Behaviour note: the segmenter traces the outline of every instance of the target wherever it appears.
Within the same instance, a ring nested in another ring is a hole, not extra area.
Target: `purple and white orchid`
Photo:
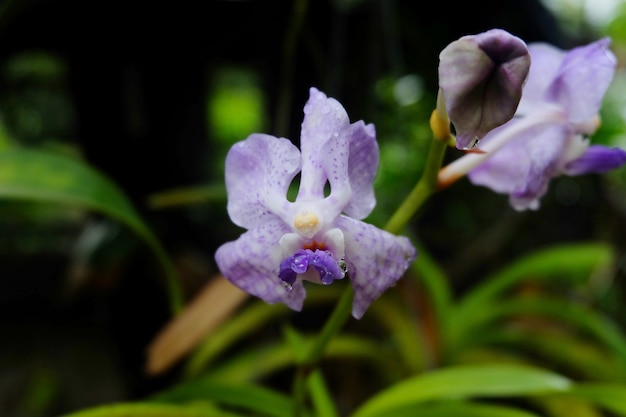
[[[612,80],[617,60],[609,48],[610,40],[606,38],[566,52],[543,42],[528,45],[532,61],[519,105],[514,118],[505,124],[494,129],[481,140],[479,147],[484,153],[463,156],[444,168],[439,175],[439,184],[444,185],[466,173],[472,183],[485,186],[497,192],[509,195],[510,204],[517,210],[538,209],[540,198],[546,193],[551,179],[560,175],[578,175],[590,173],[602,173],[616,168],[626,163],[626,151],[621,149],[589,144],[589,136],[594,133],[599,125],[598,115],[603,97]]]
[[[374,126],[360,121],[351,124],[346,112],[340,103],[312,87],[305,108],[301,132],[301,151],[287,139],[261,134],[254,134],[232,146],[227,156],[225,174],[228,197],[227,209],[232,221],[247,230],[237,240],[223,244],[215,254],[218,267],[227,279],[245,291],[271,303],[282,302],[294,310],[301,310],[305,296],[304,280],[327,285],[347,275],[352,283],[354,294],[352,316],[361,318],[369,305],[402,276],[416,257],[416,251],[407,238],[396,236],[361,221],[375,206],[373,182],[378,166],[378,150]],[[299,190],[295,201],[288,201],[287,190],[299,172],[300,176]],[[324,194],[327,183],[330,187],[329,195]]]

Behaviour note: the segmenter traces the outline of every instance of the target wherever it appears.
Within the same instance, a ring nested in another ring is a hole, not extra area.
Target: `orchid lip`
[[[278,277],[282,280],[286,288],[290,290],[298,277],[310,281],[325,285],[329,285],[335,280],[344,278],[346,270],[345,265],[342,260],[337,261],[329,251],[320,249],[301,249],[283,260],[280,265]]]

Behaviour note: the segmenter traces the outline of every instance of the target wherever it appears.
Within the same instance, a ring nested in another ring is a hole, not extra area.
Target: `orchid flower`
[[[519,38],[501,29],[493,29],[479,34],[464,36],[448,45],[439,55],[440,62],[438,70],[440,90],[444,98],[447,111],[456,131],[456,147],[460,149],[472,148],[480,138],[496,127],[510,120],[514,115],[521,97],[523,84],[528,74],[530,63],[530,57],[525,43]]]
[[[579,175],[589,173],[601,173],[617,168],[626,162],[626,152],[622,149],[590,144],[588,137],[595,132],[599,124],[599,111],[603,97],[612,80],[616,64],[616,58],[609,49],[610,40],[605,38],[584,46],[565,51],[544,43],[529,44],[532,63],[515,118],[505,124],[494,129],[481,140],[479,147],[484,153],[479,155],[465,155],[444,168],[438,176],[441,187],[466,173],[472,183],[485,186],[497,192],[509,195],[510,203],[515,210],[538,209],[540,199],[547,191],[551,179],[560,175]]]
[[[228,196],[227,210],[232,221],[247,230],[237,240],[223,244],[216,252],[216,262],[223,275],[235,285],[269,303],[281,302],[300,312],[306,295],[303,281],[327,285],[348,275],[354,291],[352,314],[357,319],[362,317],[368,306],[401,277],[416,257],[416,251],[407,238],[394,235],[361,221],[370,214],[375,205],[373,182],[378,167],[378,150],[374,126],[360,121],[351,124],[346,112],[340,103],[312,87],[304,110],[304,118],[301,129],[300,150],[287,139],[263,134],[254,134],[232,146],[226,158],[225,178]],[[294,202],[287,198],[288,187],[299,173],[300,177],[298,193]],[[328,183],[331,192],[324,193]]]

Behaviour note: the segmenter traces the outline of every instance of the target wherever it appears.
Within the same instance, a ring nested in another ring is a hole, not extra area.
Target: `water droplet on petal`
[[[477,137],[476,136],[468,146],[462,149],[466,151],[471,150],[478,145],[479,141],[479,138]]]

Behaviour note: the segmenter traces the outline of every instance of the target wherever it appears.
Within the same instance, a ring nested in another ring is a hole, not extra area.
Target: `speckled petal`
[[[296,200],[320,199],[324,194],[324,187],[328,179],[332,191],[328,203],[334,205],[339,209],[334,210],[337,214],[343,211],[354,218],[361,219],[370,214],[376,202],[374,194],[373,181],[378,168],[379,154],[374,125],[360,121],[350,124],[346,111],[338,101],[327,96],[315,88],[311,88],[310,97],[305,107],[305,117],[302,125],[301,144],[303,163],[299,194]]]
[[[300,311],[305,297],[305,290],[300,280],[296,280],[290,291],[279,277],[279,267],[284,256],[282,249],[278,243],[282,235],[289,232],[289,228],[279,220],[273,219],[244,233],[235,241],[226,243],[218,248],[215,257],[218,266],[224,277],[243,290],[264,300],[269,303],[283,302],[292,309]]]
[[[350,143],[349,150],[348,173],[352,194],[348,205],[344,208],[344,212],[351,217],[357,219],[363,219],[369,215],[375,206],[376,202],[373,184],[375,176],[377,172],[379,161],[379,149],[376,140],[376,135],[374,125],[359,121],[350,125],[349,134]]]
[[[347,273],[352,283],[354,291],[354,298],[352,312],[353,317],[360,319],[370,304],[380,296],[385,290],[394,285],[400,279],[417,256],[415,249],[407,238],[393,235],[374,226],[342,215],[336,221],[336,226],[344,231],[345,243],[345,259],[347,266]]]
[[[565,173],[569,175],[580,175],[590,173],[604,173],[622,166],[626,163],[626,151],[619,148],[611,148],[599,145],[592,145],[578,158],[568,163],[564,169]]]
[[[301,159],[299,151],[289,140],[262,134],[253,134],[243,141],[236,143],[230,150],[226,159],[225,178],[228,195],[228,212],[232,221],[239,226],[249,229],[258,226],[288,210],[289,203],[286,197],[288,187],[300,168]]]
[[[297,199],[302,200],[323,198],[326,180],[330,180],[333,175],[328,172],[328,166],[334,159],[334,165],[339,166],[339,169],[345,171],[347,167],[348,153],[348,143],[345,137],[345,131],[349,126],[349,119],[345,110],[337,100],[330,98],[315,88],[310,88],[310,97],[304,108],[304,119],[302,123],[300,145],[302,156],[302,170],[300,184],[300,188]],[[348,182],[347,173],[343,172],[335,181],[336,192]]]

